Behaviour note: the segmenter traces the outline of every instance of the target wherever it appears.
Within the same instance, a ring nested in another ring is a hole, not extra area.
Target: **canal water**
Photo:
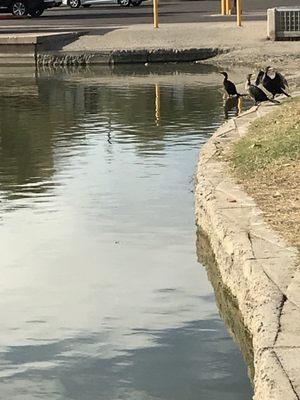
[[[103,69],[45,70],[0,70],[0,240],[1,262],[0,297],[0,399],[27,400],[250,400],[252,393],[246,366],[238,347],[228,333],[216,307],[214,293],[203,266],[197,262],[194,216],[194,173],[199,150],[224,119],[220,74],[212,67],[171,65],[167,67]],[[235,115],[235,107],[228,115]]]

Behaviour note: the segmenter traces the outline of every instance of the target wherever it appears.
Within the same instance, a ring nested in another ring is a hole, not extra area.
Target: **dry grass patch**
[[[283,235],[290,244],[300,248],[300,99],[295,99],[287,102],[266,116],[257,120],[251,124],[248,135],[234,144],[230,155],[230,159],[233,172],[237,179],[254,199],[265,214],[265,220]]]

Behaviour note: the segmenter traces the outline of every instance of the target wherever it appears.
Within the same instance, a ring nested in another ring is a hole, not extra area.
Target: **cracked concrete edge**
[[[238,117],[227,122],[218,129],[201,151],[197,168],[195,201],[196,215],[196,223],[208,236],[217,261],[220,273],[224,284],[229,288],[236,299],[243,317],[245,326],[253,337],[254,364],[255,368],[254,385],[254,400],[280,399],[291,400],[299,400],[292,379],[283,367],[275,351],[278,337],[281,330],[281,321],[282,311],[289,294],[288,290],[293,280],[296,267],[297,249],[287,247],[285,242],[264,222],[261,210],[256,205],[253,199],[248,196],[226,173],[226,164],[218,157],[231,142],[246,134],[249,123],[261,116],[273,110],[274,106],[261,106],[252,108]]]
[[[151,49],[113,50],[85,51],[79,51],[47,50],[39,49],[37,56],[37,65],[100,65],[152,63],[179,62],[191,62],[209,59],[221,54],[226,53],[230,50],[226,48],[206,47],[200,47],[198,48],[175,49],[169,48]]]

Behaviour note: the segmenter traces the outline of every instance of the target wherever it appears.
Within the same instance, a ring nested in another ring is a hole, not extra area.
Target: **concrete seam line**
[[[274,341],[274,346],[273,344],[274,348],[278,339],[279,334],[281,331],[281,319],[284,306],[284,305],[287,300],[286,294],[285,296],[283,293],[282,298],[282,300],[279,306],[278,326],[278,328]]]
[[[297,400],[300,400],[300,399],[288,375],[279,358],[275,351],[274,350],[274,354],[278,362],[286,377],[289,382],[293,392],[294,392],[295,396],[296,396]]]

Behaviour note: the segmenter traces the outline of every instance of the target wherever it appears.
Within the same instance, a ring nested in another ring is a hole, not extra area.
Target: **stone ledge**
[[[96,52],[84,51],[75,51],[71,52],[57,51],[39,51],[38,54],[37,61],[38,65],[88,65],[127,64],[163,63],[170,62],[190,62],[209,59],[217,55],[228,51],[227,49],[209,48],[195,48],[193,49],[147,49],[125,50],[100,50]]]
[[[196,223],[209,237],[223,282],[237,300],[246,327],[252,335],[255,371],[254,382],[254,400],[261,400],[300,400],[300,356],[299,343],[300,321],[300,271],[297,271],[296,259],[297,253],[296,249],[290,247],[264,222],[262,213],[255,203],[226,173],[226,164],[218,157],[231,142],[246,134],[250,122],[274,109],[273,105],[254,107],[242,115],[224,124],[213,136],[201,151],[198,165],[196,189]]]
[[[63,32],[59,33],[45,34],[46,33],[29,34],[0,35],[0,65],[36,65],[37,59],[37,54],[39,51],[43,51],[50,49],[54,46],[57,48],[62,47],[67,43],[74,40],[80,35],[76,32]]]

